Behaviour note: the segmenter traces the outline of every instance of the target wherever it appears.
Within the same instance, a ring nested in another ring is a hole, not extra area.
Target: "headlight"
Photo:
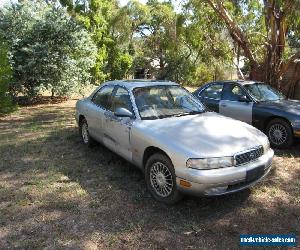
[[[187,163],[186,164],[187,167],[197,169],[212,169],[219,168],[230,167],[234,165],[234,162],[233,157],[222,157],[218,158],[211,158],[193,159],[188,159]]]
[[[269,151],[270,147],[270,143],[268,139],[267,138],[266,143],[263,144],[264,152],[265,153]]]
[[[297,127],[300,127],[300,120],[295,120],[292,124]]]

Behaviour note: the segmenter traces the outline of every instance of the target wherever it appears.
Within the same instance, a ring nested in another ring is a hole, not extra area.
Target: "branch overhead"
[[[230,34],[233,40],[239,44],[243,50],[245,55],[249,60],[250,64],[254,67],[258,67],[258,63],[250,47],[250,44],[247,38],[238,25],[237,25],[220,0],[207,0],[208,3],[225,23]]]

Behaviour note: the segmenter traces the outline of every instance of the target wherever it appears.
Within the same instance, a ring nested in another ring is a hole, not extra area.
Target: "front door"
[[[240,120],[249,124],[252,124],[252,115],[253,103],[247,95],[246,93],[239,85],[235,84],[225,84],[223,90],[222,99],[219,104],[219,112],[223,115],[234,118],[235,119]]]
[[[124,87],[117,86],[113,93],[112,102],[112,112],[106,112],[105,115],[105,130],[104,128],[105,134],[104,143],[110,148],[126,159],[130,161],[132,160],[132,153],[130,141],[130,130],[132,125],[133,119],[126,117],[116,117],[114,114],[117,108],[123,108],[127,109],[133,113],[133,111],[129,93]]]

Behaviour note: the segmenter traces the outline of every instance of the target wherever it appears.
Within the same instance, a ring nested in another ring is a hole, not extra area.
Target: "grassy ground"
[[[254,188],[232,195],[216,198],[198,198],[188,197],[175,206],[165,206],[153,200],[147,192],[143,175],[131,165],[100,145],[92,149],[87,148],[81,144],[73,116],[75,100],[59,104],[24,107],[12,115],[4,118],[0,121],[0,248],[21,248],[25,249],[40,248],[58,249],[62,248],[83,249],[127,248],[186,249],[237,249],[240,233],[300,233],[300,148],[299,143],[287,151],[277,151],[272,171],[266,179]]]

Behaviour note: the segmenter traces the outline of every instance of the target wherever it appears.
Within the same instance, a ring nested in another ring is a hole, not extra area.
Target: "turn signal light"
[[[187,187],[188,188],[192,186],[190,182],[184,180],[180,180],[180,185],[184,187]]]

